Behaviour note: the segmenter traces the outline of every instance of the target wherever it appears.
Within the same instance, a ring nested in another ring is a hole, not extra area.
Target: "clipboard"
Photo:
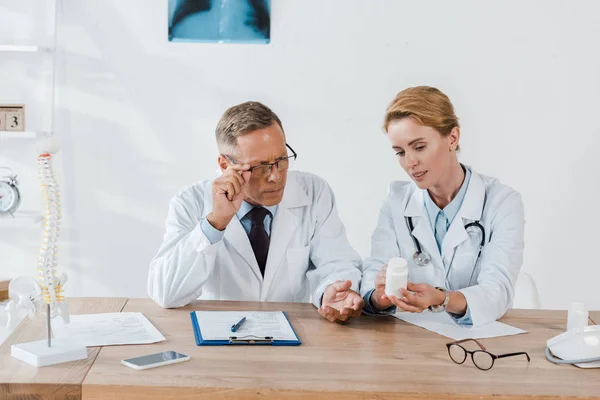
[[[286,313],[282,311],[280,312],[284,317],[295,339],[289,340],[284,340],[278,339],[274,336],[260,336],[249,334],[237,333],[231,332],[226,338],[214,339],[206,339],[206,334],[204,337],[203,335],[201,326],[197,317],[196,311],[192,311],[190,314],[195,338],[197,346],[213,346],[236,345],[261,345],[284,346],[296,346],[302,344]],[[242,313],[250,314],[253,312],[237,312]],[[212,311],[210,312],[218,313],[217,311]]]

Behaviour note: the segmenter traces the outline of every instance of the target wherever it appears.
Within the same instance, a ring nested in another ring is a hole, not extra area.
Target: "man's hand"
[[[243,190],[250,178],[251,172],[248,171],[249,165],[230,164],[228,168],[224,171],[222,175],[214,180],[212,186],[213,210],[207,217],[208,222],[217,230],[222,231],[225,229],[233,217],[240,208],[244,197]]]
[[[402,296],[401,300],[394,296],[390,296],[389,298],[392,303],[397,306],[399,310],[419,313],[430,306],[436,306],[442,304],[445,299],[445,293],[425,283],[417,284],[408,282],[407,289],[399,289]]]
[[[325,289],[321,306],[318,310],[321,315],[332,322],[343,322],[352,317],[359,317],[365,303],[358,293],[350,289],[352,285],[352,281],[337,281],[331,284]]]

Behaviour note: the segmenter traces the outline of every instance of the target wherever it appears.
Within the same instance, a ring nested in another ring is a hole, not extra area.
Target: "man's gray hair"
[[[219,150],[222,154],[231,153],[237,145],[237,139],[242,136],[253,131],[271,126],[275,121],[283,131],[283,127],[279,118],[270,108],[259,102],[250,101],[228,108],[222,116],[216,128],[216,139]]]

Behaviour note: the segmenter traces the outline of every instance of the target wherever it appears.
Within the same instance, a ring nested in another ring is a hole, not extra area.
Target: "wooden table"
[[[8,288],[10,281],[0,281],[0,301],[2,301],[8,299]]]
[[[103,347],[83,383],[83,399],[255,399],[388,399],[478,399],[491,396],[495,399],[566,398],[600,398],[600,370],[553,365],[544,358],[545,340],[564,332],[567,311],[511,310],[501,321],[530,331],[524,335],[482,340],[489,351],[499,353],[527,351],[531,357],[530,364],[523,358],[500,359],[490,371],[480,371],[468,360],[461,366],[449,360],[445,345],[449,339],[390,317],[362,317],[345,325],[333,324],[319,317],[313,305],[283,303],[198,302],[181,309],[163,310],[150,300],[130,299],[123,311],[142,311],[164,335],[168,341],[150,345]],[[191,310],[285,310],[303,343],[297,347],[244,346],[200,347],[195,345],[189,314]],[[120,365],[120,359],[173,349],[191,356],[191,361],[160,368],[138,371]]]
[[[35,319],[31,320],[27,317],[6,339],[0,347],[0,400],[30,399],[42,400],[51,399],[81,399],[81,389],[84,378],[100,351],[100,347],[88,348],[88,359],[46,367],[37,368],[14,358],[10,355],[10,348],[12,344],[44,339],[46,330],[44,316],[38,314]],[[99,298],[89,299],[70,299],[70,314],[82,314],[108,312],[120,312],[128,300],[123,298]]]

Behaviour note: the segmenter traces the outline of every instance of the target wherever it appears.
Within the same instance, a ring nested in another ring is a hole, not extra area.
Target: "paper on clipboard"
[[[288,341],[296,341],[298,339],[292,327],[283,312],[263,312],[253,311],[249,312],[237,311],[195,311],[197,320],[202,332],[202,339],[207,341],[216,340],[229,340],[231,336],[240,337],[272,337],[273,340]],[[240,328],[235,332],[231,332],[231,327],[237,323],[242,317],[246,317],[246,320]]]

